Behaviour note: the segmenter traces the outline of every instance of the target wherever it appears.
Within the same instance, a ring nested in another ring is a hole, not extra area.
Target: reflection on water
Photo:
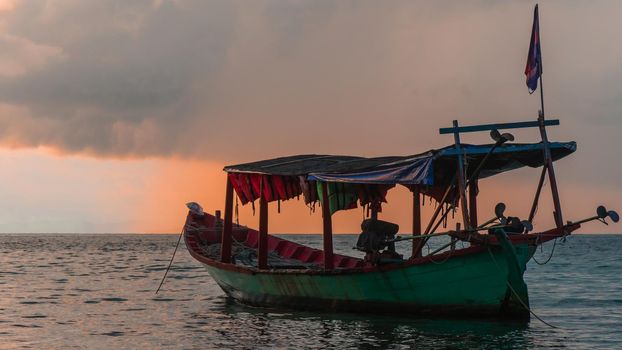
[[[228,345],[241,344],[237,338],[238,334],[251,332],[248,337],[255,340],[258,345],[285,347],[296,345],[304,347],[371,348],[411,347],[434,348],[458,348],[462,349],[497,348],[505,346],[510,343],[512,348],[532,348],[538,344],[530,340],[528,323],[522,323],[475,320],[417,319],[361,314],[309,313],[253,308],[238,304],[230,300],[225,300],[219,306],[219,313],[229,315],[229,321],[222,324],[213,325],[211,330],[235,340]]]
[[[535,320],[528,323],[519,323],[482,320],[419,319],[361,314],[299,312],[290,310],[257,308],[241,305],[227,298],[199,264],[192,259],[182,246],[162,291],[156,296],[154,292],[165,270],[176,241],[176,236],[104,235],[64,235],[22,236],[0,235],[0,349],[19,348],[27,349],[70,348],[108,349],[113,348],[344,348],[514,349],[555,348],[582,349],[622,348],[622,336],[611,330],[622,329],[622,287],[617,279],[622,271],[622,262],[617,258],[622,236],[572,237],[565,245],[559,245],[551,263],[541,267],[530,261],[526,277],[533,309],[542,317],[560,328],[552,329]],[[336,251],[350,254],[354,236],[335,236]],[[320,236],[298,236],[298,240],[321,246]],[[536,256],[543,258],[549,253],[548,246]]]

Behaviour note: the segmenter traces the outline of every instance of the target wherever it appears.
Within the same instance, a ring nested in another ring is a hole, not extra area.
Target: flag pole
[[[550,185],[555,209],[554,216],[555,222],[557,227],[560,228],[563,226],[563,220],[561,207],[555,174],[554,172],[553,163],[550,151],[548,139],[544,123],[545,116],[543,90],[542,65],[542,61],[541,38],[539,24],[539,15],[538,6],[536,3],[535,13],[537,24],[537,42],[539,54],[538,57],[539,61],[538,64],[540,87],[541,110],[538,116],[539,127],[543,144],[544,151],[545,165],[548,171]]]
[[[543,89],[542,68],[542,55],[541,46],[539,50],[540,51],[538,68],[539,72],[540,86],[540,90],[541,110],[542,118],[544,119],[545,112],[544,105]],[[539,38],[538,39],[539,45],[540,43],[540,34],[538,33]],[[538,26],[539,28],[539,23]]]

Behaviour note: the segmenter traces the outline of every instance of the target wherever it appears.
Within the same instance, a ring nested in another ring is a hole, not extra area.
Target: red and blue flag
[[[526,82],[530,94],[537,90],[538,80],[541,76],[542,72],[542,64],[540,42],[539,24],[538,5],[536,4],[534,12],[534,17],[529,50],[525,71],[526,78]]]

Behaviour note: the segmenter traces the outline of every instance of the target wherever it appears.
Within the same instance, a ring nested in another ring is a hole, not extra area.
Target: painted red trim
[[[207,265],[221,269],[250,275],[255,274],[319,275],[340,275],[381,271],[387,271],[407,268],[414,265],[428,264],[447,259],[485,252],[490,245],[495,246],[499,244],[495,236],[486,234],[470,234],[474,243],[477,239],[479,243],[466,248],[446,252],[439,254],[412,259],[400,264],[390,264],[378,266],[362,266],[362,260],[357,258],[335,254],[333,259],[337,266],[344,266],[344,269],[322,270],[265,270],[222,262],[207,257],[198,250],[198,241],[201,231],[187,229],[184,235],[187,248],[193,258]],[[562,228],[556,228],[539,233],[510,235],[509,239],[514,244],[521,244],[526,243],[535,246],[571,233],[580,227],[580,225],[575,225]],[[311,254],[322,252],[279,237],[269,236],[268,240],[282,241],[280,252],[302,249],[306,253],[310,253],[304,261],[292,256],[292,259],[307,262],[315,261],[320,264],[323,260],[321,254]],[[251,229],[246,229],[246,240],[243,241],[246,245],[256,239],[259,233]],[[189,213],[186,223],[186,227],[196,227],[197,218]],[[200,220],[200,224],[214,223],[213,216],[206,214]],[[205,236],[204,238],[213,243],[217,243],[213,237]],[[203,230],[209,230],[209,225],[201,225]],[[348,261],[347,265],[342,263]],[[278,245],[279,243],[269,242]]]

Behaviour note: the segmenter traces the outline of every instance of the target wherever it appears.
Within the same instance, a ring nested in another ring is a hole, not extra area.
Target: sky
[[[198,201],[210,213],[224,205],[224,165],[295,154],[409,155],[452,143],[452,138],[437,132],[456,118],[463,124],[535,120],[540,96],[527,94],[524,72],[535,1],[300,1],[296,0],[216,1],[151,0],[119,1],[46,0],[36,1],[0,0],[0,232],[146,232],[150,233],[179,232],[185,217],[185,202]],[[559,1],[540,1],[546,117],[561,119],[561,125],[549,128],[549,139],[578,142],[578,152],[555,164],[566,221],[592,216],[598,204],[622,211],[621,160],[622,138],[622,46],[617,44],[622,31],[619,21],[622,5],[619,1]],[[525,169],[481,182],[480,218],[489,217],[496,202],[504,201],[513,215],[527,216],[540,170]],[[279,216],[271,207],[270,232],[321,232],[321,214],[309,212],[302,202],[284,202]],[[389,204],[380,217],[400,223],[402,232],[410,232],[410,199],[406,189],[390,191]],[[362,210],[334,214],[336,232],[357,232]],[[548,185],[535,221],[536,227],[552,224]],[[240,222],[256,228],[258,220],[248,205],[240,208]],[[622,232],[621,227],[586,223],[582,232]],[[515,132],[518,142],[538,142],[536,129]],[[463,142],[488,142],[487,135],[464,135]]]

